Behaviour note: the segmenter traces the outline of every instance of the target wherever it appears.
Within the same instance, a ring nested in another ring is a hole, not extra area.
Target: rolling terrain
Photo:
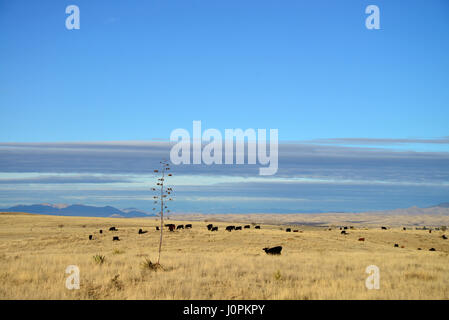
[[[192,229],[169,232],[164,227],[164,240],[161,261],[163,268],[153,272],[144,261],[156,261],[160,233],[154,229],[160,224],[158,218],[114,218],[68,217],[14,213],[0,213],[0,299],[449,299],[449,241],[441,237],[449,232],[409,229],[404,231],[398,226],[385,230],[373,225],[354,224],[354,229],[348,229],[348,235],[342,235],[339,227],[291,226],[296,232],[285,232],[286,225],[257,221],[257,216],[250,216],[254,223],[262,223],[260,230],[253,228],[230,232],[224,231],[227,224],[244,225],[237,223],[213,221],[214,216],[209,216],[207,221],[175,221],[173,217],[165,222],[178,224],[193,223]],[[80,269],[80,289],[69,290],[65,287],[66,267],[74,264]],[[371,264],[380,268],[380,290],[369,290],[364,286],[368,274],[364,271]],[[267,255],[261,248],[281,245],[283,249],[280,256]],[[218,232],[209,232],[206,227],[210,222],[219,227]],[[112,236],[119,236],[120,241],[112,241]],[[118,231],[107,231],[113,225]],[[138,234],[140,228],[149,232]],[[358,241],[362,236],[366,241]]]

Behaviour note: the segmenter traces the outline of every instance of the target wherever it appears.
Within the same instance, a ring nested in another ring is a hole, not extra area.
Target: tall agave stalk
[[[158,178],[157,180],[156,187],[153,187],[152,190],[157,192],[157,195],[154,196],[154,203],[155,207],[152,209],[156,211],[156,206],[160,201],[160,212],[158,213],[160,217],[160,238],[158,254],[157,265],[161,264],[160,263],[160,259],[162,247],[163,237],[164,216],[164,212],[169,213],[170,211],[166,205],[168,201],[172,201],[171,194],[172,196],[173,190],[171,187],[167,188],[165,179],[172,176],[172,174],[167,172],[170,168],[167,159],[160,162],[161,166],[161,170],[154,170]]]

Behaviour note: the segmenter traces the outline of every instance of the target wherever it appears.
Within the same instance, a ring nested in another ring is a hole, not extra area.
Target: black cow
[[[404,232],[406,229],[407,231],[406,227],[403,227]]]
[[[213,228],[213,224],[209,224],[208,223],[207,228],[209,231]]]
[[[250,225],[246,225],[245,224],[244,229],[250,229]]]
[[[116,227],[111,227],[110,226],[109,231],[117,231]]]
[[[160,230],[158,226],[154,227],[157,229],[155,230]]]
[[[144,231],[141,229],[139,229],[138,234],[144,234],[148,232],[149,231]]]
[[[282,250],[282,246],[275,246],[277,247],[267,248],[263,248],[263,249],[266,253],[267,254],[276,255],[280,255]]]
[[[235,230],[235,226],[227,226],[226,229],[226,231],[232,232],[230,231]]]
[[[255,226],[255,229],[261,229],[260,226]]]
[[[344,229],[342,232],[341,230],[341,234],[346,234],[344,235],[348,234]]]
[[[170,224],[169,226],[168,224],[169,231],[173,232],[175,229],[175,225],[174,224]]]
[[[184,225],[178,225],[176,229],[184,229]]]
[[[214,226],[216,227],[212,227],[211,231],[218,231],[218,226]]]
[[[119,237],[118,236],[114,236],[113,239],[113,241],[120,241]]]
[[[89,235],[89,240],[92,240],[93,238],[93,236],[91,235]]]
[[[192,224],[187,224],[186,223],[185,228],[188,229],[192,228]]]
[[[394,244],[394,247],[399,247],[399,245],[398,244]]]
[[[291,228],[287,228],[286,231],[287,232],[291,232]]]
[[[434,248],[430,248],[429,251],[436,251],[436,249]]]
[[[235,226],[235,230],[242,230],[242,227],[241,226],[237,226],[236,228]]]
[[[433,232],[431,231],[433,230],[429,230],[429,233]]]
[[[103,232],[103,230],[100,229],[99,232],[101,235]]]
[[[349,228],[346,226],[345,225],[343,229],[346,230]]]
[[[297,229],[293,230],[293,232],[299,232],[299,230],[295,230]]]
[[[381,229],[383,230],[387,230],[387,227],[382,226]]]
[[[448,239],[446,235],[442,235],[442,239],[447,240]]]

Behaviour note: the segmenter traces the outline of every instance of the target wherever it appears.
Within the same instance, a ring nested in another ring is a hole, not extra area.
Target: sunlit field
[[[17,214],[0,214],[0,299],[449,299],[449,240],[444,240],[441,235],[449,233],[440,230],[428,231],[396,226],[382,231],[379,226],[348,225],[348,235],[342,235],[339,226],[315,227],[260,224],[261,229],[250,228],[231,232],[224,231],[227,224],[243,225],[247,223],[213,222],[213,215],[207,221],[165,221],[176,225],[190,223],[194,228],[169,232],[165,227],[161,263],[164,268],[154,271],[144,265],[147,260],[156,261],[160,233],[154,228],[160,224],[156,218],[138,219],[88,218]],[[77,265],[80,270],[80,289],[67,290],[65,269],[70,265]],[[380,289],[367,290],[365,283],[368,274],[364,271],[371,264],[380,268]],[[281,245],[283,249],[280,256],[267,255],[261,248]],[[218,232],[209,232],[206,227],[210,222],[219,227]],[[285,232],[288,226],[299,232]],[[112,236],[119,236],[120,241],[112,241]],[[118,231],[107,231],[113,225]],[[149,232],[138,234],[140,228]]]

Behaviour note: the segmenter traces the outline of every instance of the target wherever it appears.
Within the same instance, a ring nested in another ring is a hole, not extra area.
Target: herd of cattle
[[[169,231],[174,232],[175,230],[186,229],[191,229],[193,224],[180,225],[176,226],[175,224],[165,224],[164,226],[168,228]],[[280,255],[282,250],[282,246],[277,246],[270,248],[263,248],[266,254],[275,255]],[[225,230],[229,232],[236,230],[249,229],[252,227],[250,225],[238,226],[230,225],[226,226]],[[348,235],[348,229],[354,229],[354,226],[340,226],[341,234]],[[211,232],[218,231],[218,226],[214,226],[213,224],[209,224],[205,227]],[[416,230],[429,230],[429,233],[431,233],[433,229],[427,229],[426,227],[420,228],[417,227]],[[148,232],[148,231],[142,229],[138,229],[138,234],[144,234]],[[115,227],[110,227],[109,230],[113,232],[119,230]],[[113,241],[120,241],[119,236],[113,236]],[[443,240],[447,240],[449,238],[443,234],[442,237]],[[366,238],[362,237],[357,239],[360,241],[365,241]],[[255,225],[253,229],[260,229],[260,225]],[[388,230],[388,228],[382,225],[381,230]],[[286,228],[285,231],[290,232],[293,230],[290,228]],[[89,235],[89,240],[93,240],[93,235]],[[430,248],[429,251],[436,251],[436,248]],[[399,244],[395,243],[393,247],[399,247]],[[159,226],[155,226],[156,230],[160,230]],[[407,227],[403,227],[403,231],[407,231]],[[300,231],[294,228],[293,232],[298,232]],[[99,232],[101,235],[104,231],[100,229]],[[438,228],[434,228],[434,230],[441,230]],[[330,231],[333,229],[329,228],[328,230]],[[402,244],[401,248],[405,248]],[[418,250],[422,250],[422,248],[418,248]]]
[[[176,229],[176,230],[185,229],[191,229],[193,224],[180,225],[176,226],[175,224],[165,224],[164,226],[168,228],[168,230],[172,232]],[[272,255],[281,255],[282,246],[277,246],[270,248],[262,248],[266,253]],[[242,227],[242,226],[235,226],[227,226],[225,230],[230,232],[233,230],[242,230]],[[213,226],[213,224],[209,224],[206,228],[210,231],[218,231],[218,226]],[[138,234],[144,234],[148,232],[142,229],[138,229]],[[119,236],[113,236],[112,241],[120,241]],[[110,227],[109,230],[113,232],[119,230],[115,227]],[[252,227],[249,225],[244,225],[243,229],[249,229]],[[93,240],[93,235],[89,235],[89,240]],[[101,228],[98,233],[103,234],[103,230]],[[260,229],[260,226],[257,225],[253,228]],[[156,230],[160,230],[159,226],[155,226]]]
[[[347,226],[343,226],[345,227],[340,227],[341,233],[341,234],[346,235],[350,234],[345,230],[349,230]],[[425,227],[421,228],[416,227],[416,230],[428,230],[430,234],[432,231],[432,229],[429,229]],[[400,245],[396,243],[395,245],[394,243],[394,247],[399,248],[405,248],[405,246],[404,245],[398,246]],[[447,240],[448,238],[447,236],[443,234],[441,238],[444,240]],[[388,228],[384,226],[381,226],[381,230],[388,230]],[[359,238],[358,241],[365,241],[365,238]],[[436,249],[432,247],[432,248],[429,249],[429,251],[436,251]],[[407,229],[405,226],[401,229],[404,231],[408,230]],[[439,231],[441,229],[437,227],[433,229]],[[348,227],[351,229],[354,229],[354,227],[352,226]],[[418,248],[417,250],[422,250],[422,248]],[[327,229],[330,230],[332,229]]]
[[[233,230],[242,230],[242,226],[235,226],[231,225],[226,227],[225,230],[230,232]],[[218,226],[213,226],[213,224],[208,224],[207,227],[208,230],[211,231],[218,231]],[[247,225],[243,226],[243,229],[250,229],[251,227],[250,225]],[[255,226],[255,229],[260,229],[260,226]]]

